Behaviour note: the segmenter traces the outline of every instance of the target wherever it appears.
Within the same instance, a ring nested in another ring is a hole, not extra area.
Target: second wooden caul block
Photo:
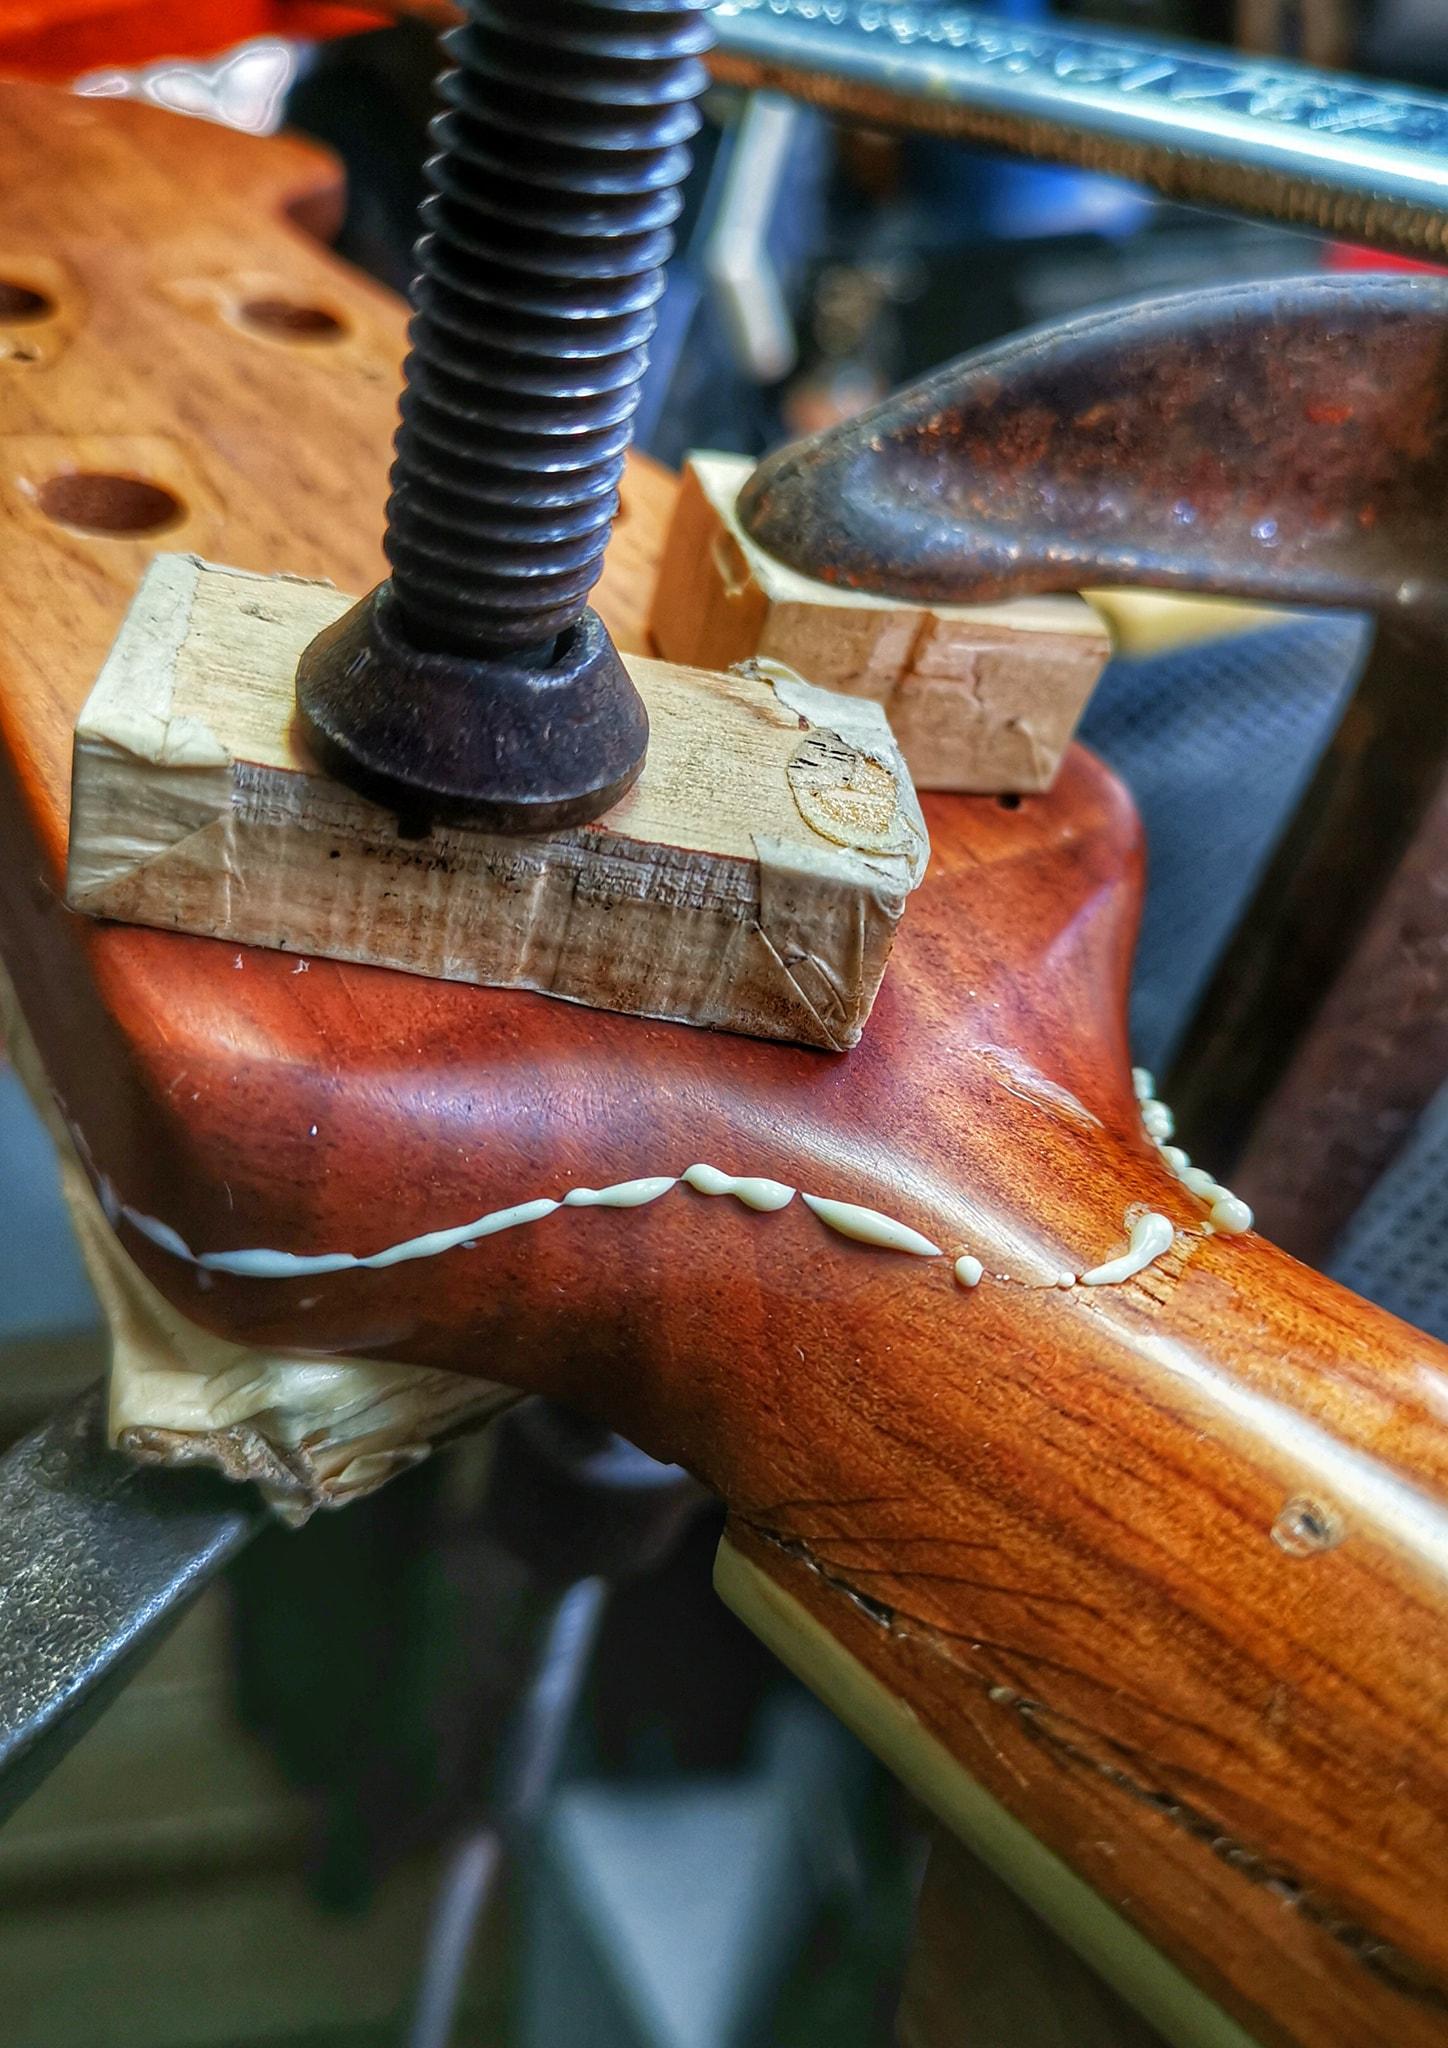
[[[73,906],[98,915],[465,981],[533,989],[600,1007],[843,1049],[857,1041],[879,986],[898,919],[928,857],[925,829],[909,776],[879,706],[754,673],[714,675],[631,657],[628,665],[650,711],[648,764],[635,788],[596,825],[521,837],[443,826],[422,840],[400,837],[394,817],[319,772],[293,738],[294,671],[301,649],[352,602],[330,586],[213,567],[183,555],[153,562],[76,726],[68,894]]]
[[[1111,649],[1107,627],[1088,602],[1072,596],[1028,598],[990,606],[922,605],[837,587],[792,571],[751,540],[735,518],[735,500],[753,465],[737,456],[695,453],[687,463],[658,578],[650,626],[657,650],[668,659],[721,669],[752,655],[783,663],[815,684],[882,703],[917,787],[989,794],[1035,792],[1048,788]]]

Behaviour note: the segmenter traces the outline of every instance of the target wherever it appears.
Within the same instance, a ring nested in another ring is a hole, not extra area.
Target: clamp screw
[[[622,795],[643,767],[648,717],[610,637],[586,601],[602,566],[689,155],[710,30],[699,0],[468,0],[466,23],[444,40],[456,67],[440,81],[446,108],[432,126],[441,151],[431,162],[385,540],[392,577],[312,643],[298,665],[298,702],[305,734],[327,770],[396,810],[413,830],[452,817],[507,830],[543,829],[594,819]]]

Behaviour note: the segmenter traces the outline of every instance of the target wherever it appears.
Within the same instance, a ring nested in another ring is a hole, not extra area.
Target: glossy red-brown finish
[[[878,1208],[1009,1277],[962,1290],[949,1264],[847,1243],[796,1204],[771,1216],[679,1188],[639,1211],[567,1210],[459,1251],[386,1269],[280,1281],[204,1276],[125,1225],[125,1246],[186,1313],[234,1337],[438,1363],[566,1396],[701,1474],[731,1502],[737,1541],[914,1709],[974,1776],[1262,2038],[1305,2048],[1425,2048],[1448,2041],[1448,1759],[1443,1594],[1448,1552],[1448,1381],[1444,1351],[1256,1240],[1215,1239],[1141,1133],[1129,1081],[1123,1003],[1140,887],[1140,837],[1126,793],[1079,749],[1045,800],[931,799],[934,852],[863,1045],[843,1059],[548,1002],[77,920],[61,904],[67,732],[150,544],[74,538],[27,509],[10,450],[1,480],[14,514],[0,600],[0,936],[66,1116],[121,1200],[203,1249],[371,1250],[529,1198],[709,1161]],[[399,323],[395,308],[267,217],[311,172],[309,159],[140,111],[12,94],[0,127],[0,247],[48,255],[77,280],[74,334],[51,368],[0,365],[6,417],[56,455],[87,435],[158,434],[204,490],[207,553],[250,566],[372,580]],[[351,355],[320,359],[203,318],[175,285],[199,266],[277,275],[347,313]],[[637,618],[668,495],[638,469],[602,599],[623,638]],[[1049,1285],[1118,1251],[1129,1203],[1162,1209],[1185,1235],[1136,1281],[1097,1290]]]

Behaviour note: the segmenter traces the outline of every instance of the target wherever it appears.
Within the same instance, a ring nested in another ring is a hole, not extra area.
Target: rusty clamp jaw
[[[1199,1143],[1229,1172],[1260,1107],[1288,1070],[1325,996],[1362,938],[1448,778],[1448,519],[1448,278],[1368,275],[1234,284],[1068,319],[959,360],[858,418],[767,458],[740,492],[739,519],[754,541],[796,570],[826,582],[924,603],[990,602],[1030,593],[1141,585],[1373,612],[1377,637],[1354,698],[1199,1012],[1170,1083],[1188,1145]],[[1351,1172],[1337,1172],[1330,1200],[1343,1222],[1392,1151],[1359,1145]],[[1409,1091],[1398,1085],[1395,1118],[1413,1117],[1442,1077],[1428,1060]]]
[[[1431,865],[1428,838],[1448,804],[1448,644],[1438,522],[1442,504],[1448,281],[1382,277],[1243,285],[1065,321],[947,367],[858,420],[770,459],[744,489],[739,517],[755,542],[805,574],[894,597],[965,602],[1096,585],[1153,585],[1374,612],[1377,639],[1353,699],[1199,1011],[1169,1084],[1185,1132],[1229,1171],[1259,1108],[1305,1045],[1325,991],[1360,949],[1390,952],[1404,916],[1392,878]],[[1133,177],[1168,196],[1431,257],[1448,251],[1448,98],[1285,62],[1083,28],[1011,23],[971,9],[864,0],[717,0],[714,73],[733,83],[785,92],[857,119]],[[1317,1204],[1316,1245],[1324,1244],[1390,1156],[1390,1136],[1421,1109],[1437,1078],[1431,1056],[1397,1084],[1378,1139],[1334,1152],[1331,1199]],[[1412,977],[1405,1002],[1448,1008],[1448,968]],[[1420,962],[1448,958],[1448,930],[1436,945],[1414,912],[1411,940]]]
[[[794,569],[838,585],[928,603],[972,603],[1094,586],[1158,586],[1292,604],[1349,606],[1395,615],[1437,614],[1448,600],[1444,546],[1448,521],[1448,279],[1368,275],[1234,284],[1072,317],[960,359],[857,418],[766,458],[740,493],[739,516],[753,540]]]

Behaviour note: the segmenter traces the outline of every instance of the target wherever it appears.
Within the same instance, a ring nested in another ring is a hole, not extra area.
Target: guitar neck
[[[853,1359],[791,1380],[788,1426],[724,1479],[734,1510],[717,1572],[723,1598],[960,1834],[1172,2041],[1219,2048],[1252,2040],[1347,2048],[1372,2040],[1422,2048],[1445,2039],[1445,1941],[1438,1886],[1445,1859],[1444,1662],[1438,1621],[1448,1543],[1441,1427],[1426,1395],[1441,1384],[1444,1350],[1262,1244],[1202,1239],[1119,1287],[1012,1290],[1009,1332],[976,1316],[989,1282],[966,1304],[923,1284],[909,1314],[856,1300]]]

